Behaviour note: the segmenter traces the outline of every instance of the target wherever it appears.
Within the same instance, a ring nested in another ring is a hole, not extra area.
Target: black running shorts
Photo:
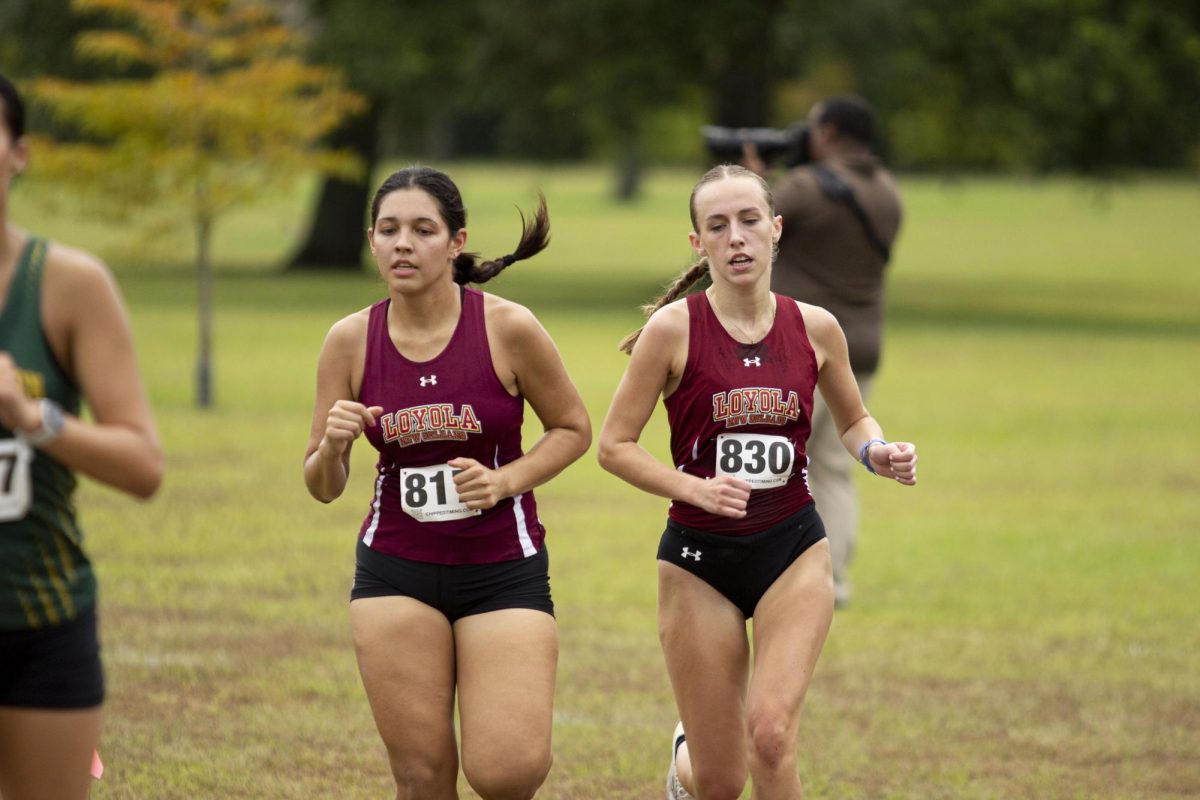
[[[687,528],[670,519],[661,538],[657,558],[680,567],[707,582],[737,607],[747,619],[751,618],[758,602],[779,576],[810,547],[825,538],[825,529],[813,503],[808,503],[803,509],[770,528],[748,535],[719,534]]]
[[[548,575],[548,555],[545,545],[536,554],[522,559],[485,564],[443,565],[409,560],[381,553],[367,546],[360,539],[356,550],[357,566],[350,600],[383,596],[408,596],[441,611],[451,623],[463,617],[508,608],[528,608],[554,615]]]
[[[59,626],[28,630],[0,630],[0,706],[46,709],[86,709],[102,705],[105,694],[104,678],[101,664],[95,605],[80,611],[76,618]]]

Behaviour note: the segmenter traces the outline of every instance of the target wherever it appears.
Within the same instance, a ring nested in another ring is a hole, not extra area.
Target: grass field
[[[864,520],[853,607],[838,613],[809,697],[801,733],[800,766],[809,798],[1200,798],[1200,469],[1200,302],[1200,187],[1193,181],[1148,181],[1102,187],[1074,181],[973,180],[905,180],[908,220],[893,268],[886,354],[871,408],[891,437],[915,440],[921,452],[921,484],[911,491],[861,474]],[[79,498],[99,572],[110,699],[102,751],[109,767],[95,798],[390,798],[386,760],[357,677],[346,620],[354,537],[370,497],[372,454],[360,445],[346,496],[328,507],[309,499],[300,476],[318,349],[332,321],[383,296],[375,278],[288,274],[276,270],[305,221],[305,190],[230,218],[219,233],[217,409],[203,414],[191,408],[195,316],[186,227],[149,246],[79,210],[47,212],[28,198],[48,190],[33,183],[17,189],[14,219],[47,235],[104,252],[122,279],[168,459],[168,477],[158,498],[144,506],[89,483]],[[675,713],[655,633],[653,558],[666,507],[600,471],[591,453],[538,493],[549,544],[561,639],[554,768],[540,797],[552,798],[658,798]],[[553,245],[488,288],[531,306],[554,337],[598,427],[624,362],[614,343],[640,320],[635,307],[686,262],[688,172],[655,172],[640,203],[617,207],[606,198],[608,174],[596,169],[463,165],[451,170],[467,196],[472,246],[490,256],[507,252],[518,231],[513,202],[529,209],[537,186],[546,189],[554,226]],[[666,425],[658,413],[645,441],[665,457]]]

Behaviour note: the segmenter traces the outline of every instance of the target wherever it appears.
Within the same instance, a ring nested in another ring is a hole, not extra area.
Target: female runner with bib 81
[[[158,489],[163,470],[161,449],[137,367],[129,323],[118,288],[109,270],[91,255],[39,238],[8,223],[7,205],[10,183],[28,161],[23,105],[12,83],[0,74],[0,796],[8,800],[77,800],[89,796],[95,748],[100,736],[105,691],[97,623],[97,586],[75,511],[76,472],[135,496],[147,499]],[[92,422],[78,417],[84,401],[90,409]]]
[[[809,433],[814,389],[819,388],[838,425],[844,445],[871,472],[906,485],[915,484],[916,453],[911,443],[885,441],[879,424],[865,410],[851,371],[844,334],[828,311],[770,292],[770,270],[782,225],[764,180],[744,168],[721,164],[702,176],[691,194],[692,246],[699,259],[651,307],[648,323],[621,343],[632,356],[601,431],[598,456],[602,466],[640,489],[673,500],[658,552],[658,613],[660,638],[681,721],[672,740],[666,797],[717,800],[739,797],[749,774],[757,800],[794,800],[802,795],[795,756],[802,703],[832,619],[833,597],[829,549],[807,486],[805,444]],[[663,464],[637,443],[660,394],[668,413],[674,467]],[[711,287],[678,300],[705,272],[711,276]],[[753,618],[753,656],[745,630],[748,618]]]
[[[481,263],[466,251],[466,214],[459,190],[445,173],[416,165],[396,172],[381,185],[373,200],[368,240],[388,297],[337,322],[327,336],[318,363],[316,400],[304,471],[309,493],[325,503],[339,497],[346,485],[351,443],[362,433],[379,452],[373,499],[360,531],[350,613],[360,673],[380,733],[386,746],[399,798],[455,798],[459,760],[453,721],[456,692],[462,741],[462,771],[482,798],[530,798],[538,791],[551,766],[551,728],[557,645],[544,536],[532,491],[581,456],[590,445],[591,429],[586,410],[550,337],[526,308],[466,286],[486,281],[516,261],[531,257],[546,247],[550,226],[543,198],[512,255]],[[521,430],[526,399],[546,430],[526,454],[521,451]]]

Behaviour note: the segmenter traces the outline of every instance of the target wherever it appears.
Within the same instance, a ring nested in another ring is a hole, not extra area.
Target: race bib
[[[30,467],[33,457],[32,447],[20,439],[0,440],[0,522],[7,522],[22,519],[29,510],[32,498]]]
[[[717,438],[716,475],[734,477],[750,483],[753,489],[773,488],[785,485],[791,474],[794,461],[794,448],[790,439],[783,436],[747,433],[735,434],[720,434]]]
[[[479,515],[481,511],[468,508],[459,498],[453,478],[460,470],[444,464],[430,467],[402,468],[400,472],[403,511],[419,522],[436,522],[460,519]]]

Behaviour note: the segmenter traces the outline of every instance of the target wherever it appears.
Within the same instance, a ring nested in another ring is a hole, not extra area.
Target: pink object
[[[91,773],[94,778],[98,780],[102,777],[104,770],[104,766],[97,751],[94,751]]]

